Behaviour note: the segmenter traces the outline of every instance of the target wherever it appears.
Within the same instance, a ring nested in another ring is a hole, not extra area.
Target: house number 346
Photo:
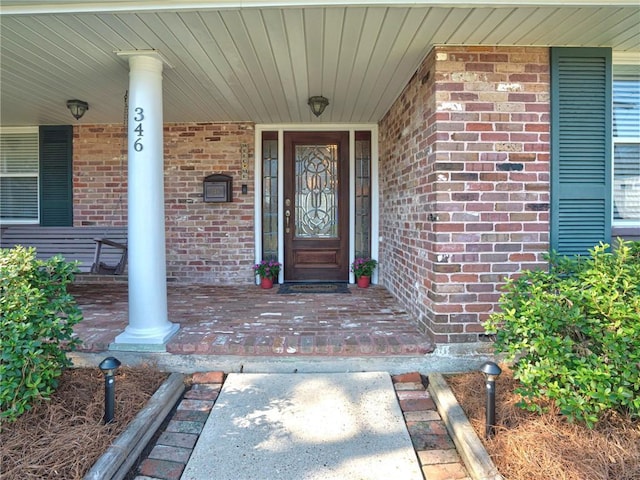
[[[134,132],[136,132],[138,138],[134,142],[133,148],[136,152],[140,152],[145,148],[142,142],[143,138],[143,130],[142,123],[144,119],[144,111],[142,107],[138,107],[133,111],[135,111],[134,122],[137,122],[137,126],[134,128]]]

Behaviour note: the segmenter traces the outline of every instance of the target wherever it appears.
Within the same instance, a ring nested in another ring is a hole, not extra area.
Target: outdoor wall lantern
[[[114,417],[115,395],[115,373],[122,363],[114,357],[107,357],[100,363],[99,367],[105,378],[105,398],[104,423],[107,424],[112,422]]]
[[[67,107],[76,120],[79,120],[85,113],[89,108],[89,106],[87,102],[75,99],[67,101]]]
[[[489,439],[493,435],[495,427],[495,381],[502,372],[499,366],[493,362],[486,362],[482,367],[480,371],[485,375],[486,399],[486,417],[485,438]]]
[[[308,99],[308,104],[310,107],[313,114],[318,117],[323,113],[325,109],[329,104],[329,102],[327,98],[323,96],[313,96]]]

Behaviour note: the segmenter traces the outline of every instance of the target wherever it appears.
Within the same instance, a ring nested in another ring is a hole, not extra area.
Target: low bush
[[[67,285],[72,282],[77,269],[76,263],[68,263],[58,256],[43,262],[35,258],[35,250],[19,246],[12,249],[0,249],[0,419],[11,421],[30,409],[35,401],[49,398],[57,386],[57,380],[64,368],[70,365],[65,353],[76,346],[79,341],[73,337],[73,326],[83,318],[73,298],[67,291]]]
[[[500,301],[501,312],[493,314],[485,324],[486,333],[495,334],[495,345],[497,353],[506,353],[506,360],[513,362],[514,377],[522,383],[516,392],[522,396],[521,406],[533,411],[542,410],[543,399],[551,400],[570,421],[581,421],[591,428],[606,412],[619,411],[640,419],[640,243],[620,242],[613,251],[605,244],[594,247],[589,256],[572,258],[549,256],[549,271],[524,271],[518,278],[509,280]]]

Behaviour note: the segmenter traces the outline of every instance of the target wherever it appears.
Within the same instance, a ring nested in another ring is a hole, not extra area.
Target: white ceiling
[[[67,99],[77,98],[88,102],[91,108],[78,123],[115,123],[123,121],[124,95],[128,85],[127,59],[117,56],[118,51],[157,49],[169,65],[164,70],[164,121],[169,122],[251,121],[258,123],[352,122],[375,123],[381,119],[433,45],[609,46],[618,52],[640,53],[640,8],[637,1],[600,2],[552,1],[525,2],[517,6],[507,1],[486,3],[469,0],[463,3],[412,2],[413,6],[373,0],[359,6],[334,1],[312,6],[309,2],[282,0],[277,7],[259,0],[245,0],[241,7],[225,1],[191,1],[83,2],[76,0],[42,2],[3,0],[0,9],[0,122],[2,126],[75,123],[65,106]],[[330,104],[319,120],[312,116],[306,103],[310,95],[328,96]]]

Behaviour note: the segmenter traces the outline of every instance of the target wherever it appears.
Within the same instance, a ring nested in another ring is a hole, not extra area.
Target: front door
[[[284,238],[285,260],[285,281],[348,281],[348,245],[349,225],[348,216],[349,132],[284,132],[284,209],[285,233]]]

